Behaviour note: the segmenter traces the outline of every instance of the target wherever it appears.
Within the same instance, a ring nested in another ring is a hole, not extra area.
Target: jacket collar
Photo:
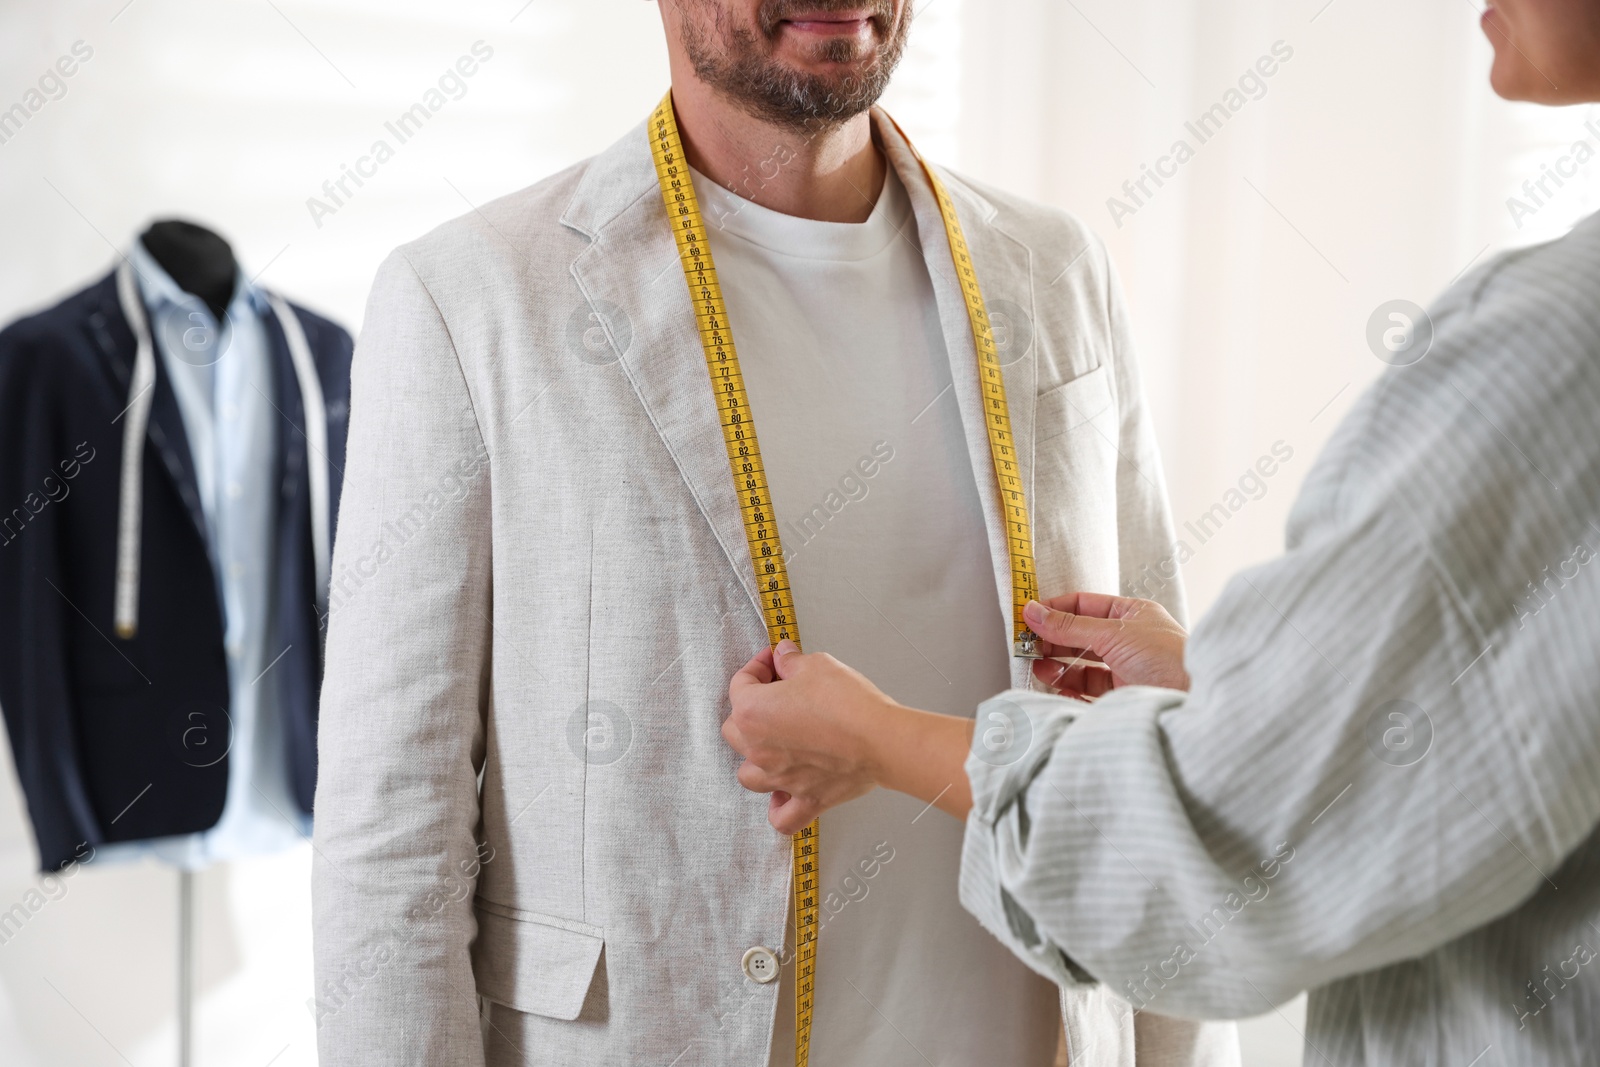
[[[577,185],[560,221],[565,225],[592,238],[598,238],[604,230],[623,216],[648,193],[659,195],[653,160],[647,137],[648,120],[639,123],[623,137],[590,161]],[[665,213],[661,208],[661,221],[665,230]]]

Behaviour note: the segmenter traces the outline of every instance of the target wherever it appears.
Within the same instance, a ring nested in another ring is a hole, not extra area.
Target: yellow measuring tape
[[[696,319],[741,511],[770,643],[774,645],[786,638],[800,645],[792,595],[770,492],[720,286],[681,141],[669,92],[651,115],[649,135],[659,184],[696,314]],[[1028,512],[1012,437],[1001,366],[967,245],[951,198],[932,168],[918,156],[937,198],[971,322],[982,380],[987,433],[1006,517],[1013,581],[1014,656],[1038,659],[1037,639],[1022,619],[1022,607],[1037,595]],[[794,915],[796,934],[796,1067],[808,1067],[814,996],[815,963],[819,908],[819,825],[815,820],[792,838]]]
[[[912,145],[911,150],[922,167],[937,200],[972,329],[982,385],[986,428],[1005,518],[1012,577],[1013,607],[1013,657],[1031,659],[1041,658],[1037,639],[1022,617],[1025,604],[1038,597],[1029,514],[1009,417],[1001,363],[969,250],[952,198],[932,167]],[[903,129],[894,123],[908,147],[912,144]]]

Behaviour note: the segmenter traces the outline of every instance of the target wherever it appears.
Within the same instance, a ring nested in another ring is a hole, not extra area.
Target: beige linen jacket
[[[790,846],[766,824],[766,802],[736,784],[737,758],[719,736],[729,678],[766,640],[747,546],[691,306],[641,124],[605,153],[452,222],[393,253],[379,269],[355,357],[348,457],[333,569],[314,844],[315,1008],[322,1064],[766,1065],[779,984],[756,985],[740,969],[747,948],[785,944]],[[1029,491],[1041,590],[1116,590],[1169,555],[1173,541],[1157,452],[1138,383],[1120,299],[1102,246],[1071,217],[946,174],[997,326],[1013,426]],[[996,591],[1010,633],[1009,561],[983,421],[973,340],[936,203],[906,143],[880,113],[875,132],[910,195],[937,301],[991,545]],[[1072,992],[1064,1006],[1079,1034],[1121,1031],[1128,1009],[1099,994]],[[1182,611],[1176,583],[1163,599]]]

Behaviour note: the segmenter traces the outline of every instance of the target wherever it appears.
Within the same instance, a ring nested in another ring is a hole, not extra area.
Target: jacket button
[[[756,946],[747,950],[743,957],[742,968],[747,977],[758,983],[765,984],[772,982],[779,976],[779,962],[777,957],[768,947]]]

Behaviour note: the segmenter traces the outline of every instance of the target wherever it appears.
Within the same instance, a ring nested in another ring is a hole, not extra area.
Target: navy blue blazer
[[[223,810],[229,767],[229,689],[218,588],[210,562],[194,467],[176,397],[159,355],[142,473],[143,493],[138,630],[129,640],[118,637],[113,622],[123,412],[127,405],[137,342],[119,304],[114,273],[58,304],[0,330],[0,701],[44,870],[58,869],[88,846],[203,831],[217,824]],[[295,800],[309,814],[315,789],[317,701],[321,682],[323,625],[317,609],[303,404],[286,339],[274,315],[263,319],[276,370],[276,405],[289,425],[279,433],[276,640],[289,651],[275,665]],[[352,341],[345,329],[296,306],[326,400],[331,530],[337,510],[345,447]]]

